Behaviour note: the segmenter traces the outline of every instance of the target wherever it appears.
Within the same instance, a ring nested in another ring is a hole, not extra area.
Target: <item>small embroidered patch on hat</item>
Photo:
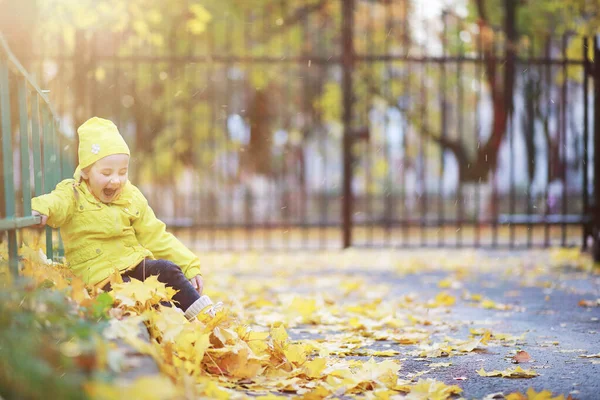
[[[91,152],[94,154],[98,154],[100,151],[100,145],[96,144],[92,144],[91,148]]]

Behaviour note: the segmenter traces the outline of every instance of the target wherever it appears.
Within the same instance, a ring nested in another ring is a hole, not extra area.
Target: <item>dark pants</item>
[[[184,311],[200,297],[196,290],[185,276],[180,268],[175,264],[170,261],[164,260],[154,260],[146,259],[135,267],[123,273],[122,276],[124,282],[129,282],[132,278],[143,281],[150,276],[157,276],[158,281],[164,283],[168,286],[178,291],[173,297],[176,306]],[[102,288],[106,291],[111,290],[110,282]]]

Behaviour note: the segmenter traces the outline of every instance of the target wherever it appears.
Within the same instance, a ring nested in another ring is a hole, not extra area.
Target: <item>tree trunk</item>
[[[470,160],[467,156],[463,144],[456,141],[448,141],[440,144],[454,153],[458,161],[460,182],[472,182],[487,181],[489,173],[496,170],[500,147],[506,132],[508,118],[512,114],[515,77],[516,44],[518,37],[516,25],[516,18],[517,0],[504,0],[504,30],[507,41],[505,51],[505,60],[503,64],[504,69],[502,82],[498,82],[496,78],[496,63],[493,52],[493,46],[489,45],[485,47],[483,51],[486,74],[492,95],[493,109],[493,116],[492,131],[488,140],[477,152],[475,160]],[[481,30],[491,29],[483,4],[483,0],[475,0],[480,16]]]

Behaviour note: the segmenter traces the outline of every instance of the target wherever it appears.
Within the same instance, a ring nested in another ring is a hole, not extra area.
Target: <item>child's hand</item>
[[[203,280],[201,275],[197,275],[189,280],[192,285],[198,292],[201,295],[203,291]]]
[[[34,210],[32,212],[33,217],[34,216],[39,216],[41,217],[41,221],[40,222],[37,226],[41,227],[45,226],[48,218],[48,216],[41,214],[38,212]]]

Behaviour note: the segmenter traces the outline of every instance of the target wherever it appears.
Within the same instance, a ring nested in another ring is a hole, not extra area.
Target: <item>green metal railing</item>
[[[74,169],[73,164],[74,159],[72,151],[67,151],[72,141],[59,132],[59,121],[47,97],[12,53],[0,33],[0,123],[2,146],[2,164],[3,180],[1,184],[4,203],[4,216],[0,221],[0,233],[8,232],[8,260],[11,272],[16,275],[18,271],[18,233],[21,229],[39,224],[40,218],[31,215],[31,197],[50,192],[61,179],[70,175]],[[58,237],[58,255],[61,256],[63,251],[59,233],[55,234],[52,228],[46,226],[46,256],[50,259],[54,258],[54,238]],[[19,152],[20,166],[14,165],[14,155]]]

